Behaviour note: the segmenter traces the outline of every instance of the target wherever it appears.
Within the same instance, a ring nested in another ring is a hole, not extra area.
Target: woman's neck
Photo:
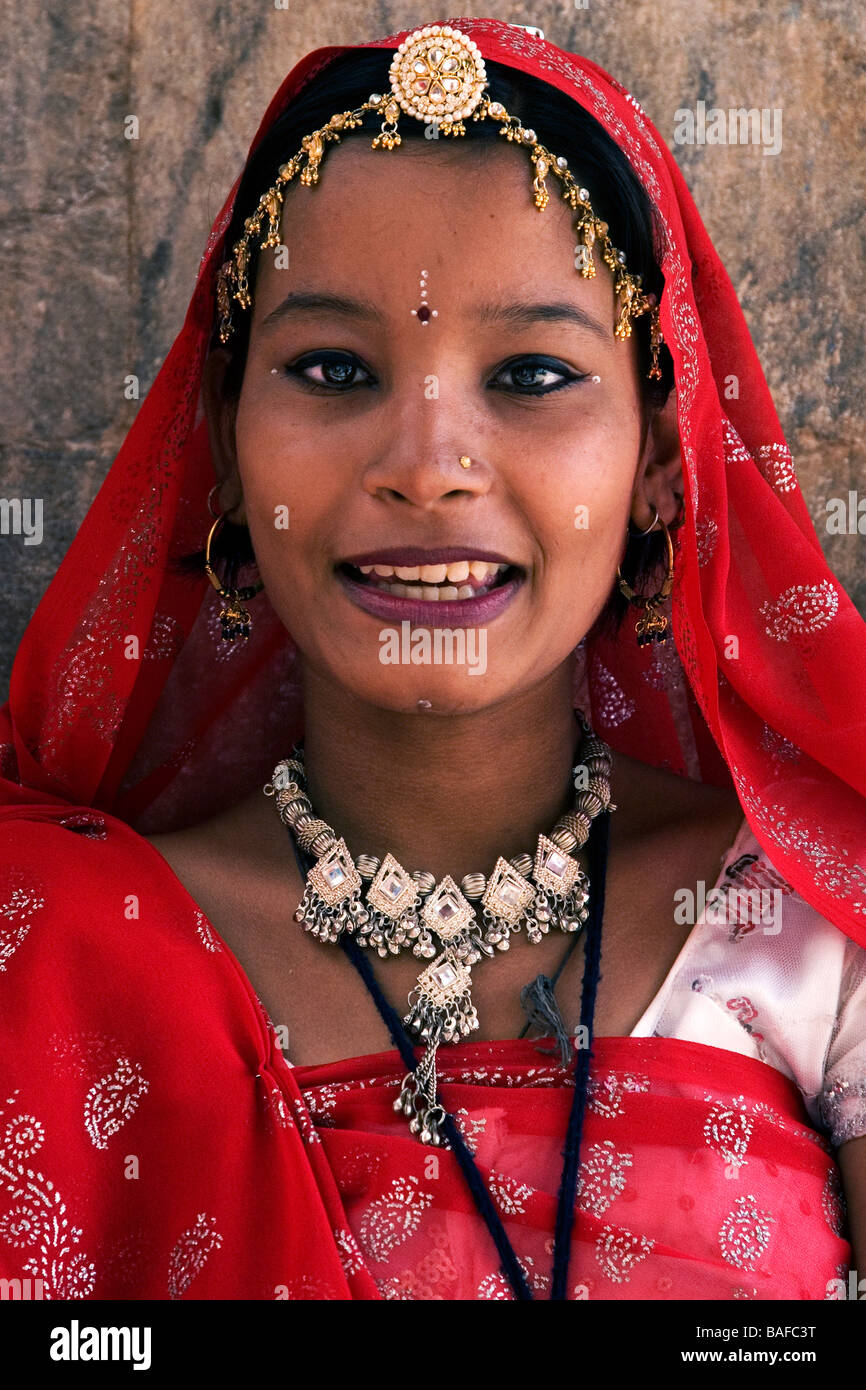
[[[441,716],[430,713],[407,714],[378,709],[362,703],[308,671],[304,673],[305,747],[309,791],[315,814],[329,822],[353,854],[364,852],[381,857],[389,850],[407,870],[423,868],[439,878],[448,873],[458,882],[468,872],[490,872],[498,855],[508,858],[521,851],[533,853],[538,833],[548,832],[573,799],[572,772],[580,733],[572,702],[573,666],[567,662],[536,687],[505,703],[476,713]]]

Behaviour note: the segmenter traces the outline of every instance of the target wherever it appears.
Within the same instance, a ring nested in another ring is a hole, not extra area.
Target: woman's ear
[[[232,356],[226,349],[218,348],[210,353],[204,365],[202,388],[203,405],[207,421],[211,454],[215,474],[221,486],[219,496],[220,508],[233,523],[244,524],[243,497],[237,462],[235,427],[238,405],[238,397],[226,389],[226,375]],[[228,515],[239,507],[239,515]]]
[[[675,520],[684,491],[680,439],[678,426],[676,391],[672,389],[664,406],[649,410],[646,436],[632,496],[631,519],[636,529],[645,529],[653,522],[655,509],[668,526]]]

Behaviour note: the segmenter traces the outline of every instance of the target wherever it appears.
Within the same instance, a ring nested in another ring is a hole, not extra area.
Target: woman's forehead
[[[508,146],[462,146],[452,140],[443,151],[416,143],[385,152],[359,144],[351,150],[350,139],[330,153],[314,188],[293,184],[286,190],[280,234],[288,256],[262,252],[256,284],[257,319],[270,312],[292,288],[341,284],[383,299],[417,284],[420,268],[428,269],[430,290],[437,281],[439,293],[464,303],[470,287],[485,299],[526,297],[530,290],[554,292],[609,314],[613,281],[602,264],[595,279],[585,280],[576,269],[572,213],[564,201],[552,198],[543,213],[533,204],[531,169],[523,152]]]

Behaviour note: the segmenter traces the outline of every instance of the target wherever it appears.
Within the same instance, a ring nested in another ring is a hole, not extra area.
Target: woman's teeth
[[[397,596],[432,601],[451,601],[468,598],[474,598],[486,593],[509,566],[482,561],[468,561],[464,560],[443,564],[406,567],[381,564],[359,567],[362,573],[371,577],[371,585]],[[471,578],[475,583],[466,583]]]

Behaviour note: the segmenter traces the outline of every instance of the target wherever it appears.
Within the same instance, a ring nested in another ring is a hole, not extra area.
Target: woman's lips
[[[479,596],[459,599],[423,599],[400,596],[375,587],[373,583],[356,580],[343,568],[338,568],[336,573],[347,595],[354,604],[376,617],[393,623],[407,620],[412,626],[429,627],[473,627],[485,625],[499,615],[513,600],[526,578],[524,572],[513,567],[507,579]]]

